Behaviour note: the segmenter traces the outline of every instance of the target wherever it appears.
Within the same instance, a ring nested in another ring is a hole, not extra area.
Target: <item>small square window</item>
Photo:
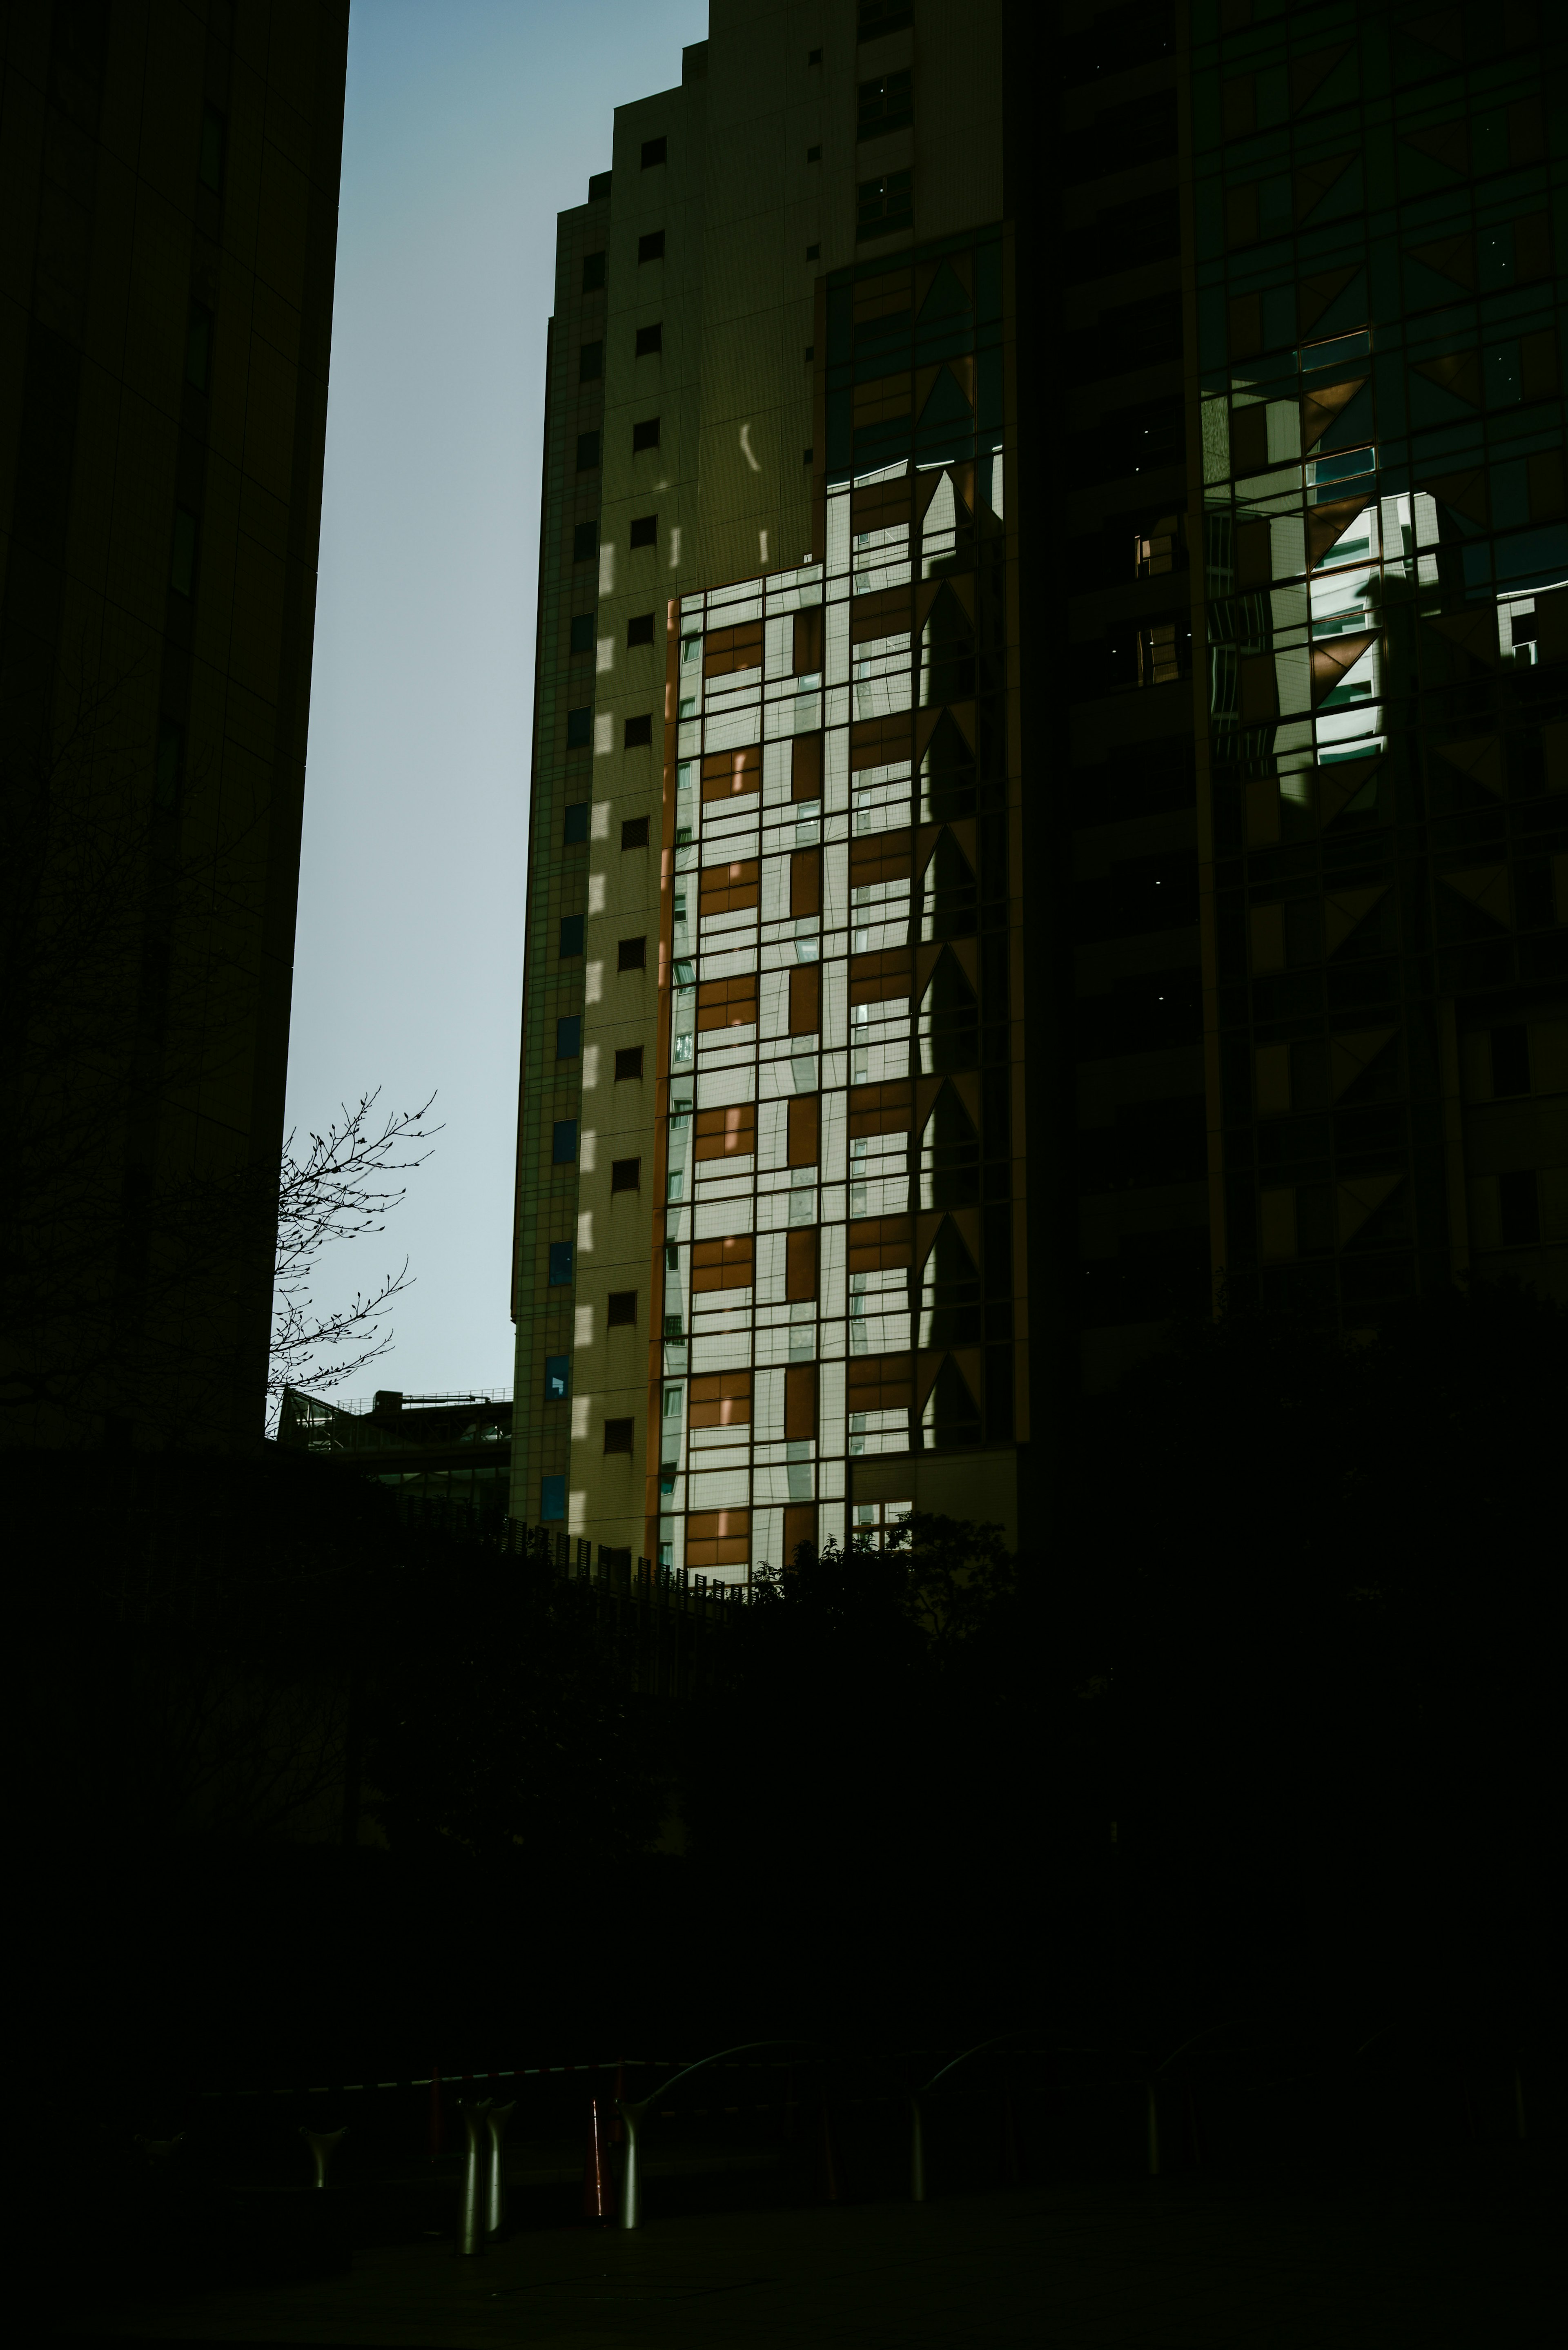
[[[611,1170],[611,1194],[638,1191],[639,1188],[640,1158],[636,1157],[612,1160]]]
[[[574,1243],[566,1240],[549,1243],[548,1267],[548,1286],[571,1285],[574,1276]]]
[[[621,828],[621,846],[623,852],[633,848],[646,848],[649,842],[649,819],[645,816],[638,818],[624,820]]]
[[[566,1517],[566,1475],[551,1475],[541,1478],[540,1518],[543,1523],[563,1523]]]
[[[665,250],[665,232],[661,229],[649,232],[640,236],[639,245],[639,264],[662,259]]]
[[[615,1082],[641,1079],[643,1069],[644,1046],[638,1045],[617,1049],[615,1064]]]
[[[558,1018],[556,1022],[556,1061],[579,1059],[581,1055],[581,1020],[579,1014]]]
[[[582,344],[579,352],[579,382],[585,382],[600,380],[603,374],[603,344],[601,339]]]
[[[650,613],[630,617],[628,623],[627,642],[628,649],[643,645],[651,646],[654,641],[654,629],[655,614]]]
[[[633,1448],[634,1421],[632,1418],[606,1419],[604,1425],[604,1451],[605,1454],[631,1454]]]
[[[579,473],[598,468],[600,461],[600,435],[596,432],[578,434],[576,441],[576,470]]]
[[[659,448],[660,443],[660,420],[656,417],[634,423],[632,438],[633,454]]]
[[[581,288],[584,293],[603,289],[606,284],[606,253],[601,250],[584,255],[582,266]]]
[[[819,259],[821,251],[820,244],[811,244],[805,249],[805,257],[808,261]]]
[[[806,149],[806,160],[808,163],[819,162],[822,155],[822,147],[818,144],[810,146]]]
[[[566,1400],[569,1393],[569,1357],[562,1356],[546,1356],[545,1363],[545,1400],[549,1401]]]
[[[649,746],[651,743],[651,716],[647,714],[628,717],[624,723],[624,744],[626,748]]]
[[[636,1326],[638,1291],[632,1290],[608,1293],[607,1306],[607,1327]]]
[[[560,959],[575,958],[583,955],[585,941],[585,918],[581,913],[562,917],[560,920],[557,952]]]
[[[594,650],[595,635],[595,616],[591,614],[574,615],[570,623],[569,650],[573,655],[590,652]]]
[[[808,67],[821,65],[823,58],[823,50],[819,47],[808,51]]]
[[[667,159],[667,137],[661,136],[642,142],[640,162],[643,170],[665,164]]]
[[[577,1142],[578,1122],[575,1119],[554,1121],[552,1163],[557,1165],[576,1164],[577,1156]]]
[[[618,942],[618,972],[644,971],[646,965],[646,937],[622,938]]]
[[[815,345],[806,345],[804,350],[804,359],[806,364],[813,363],[815,359]]]
[[[566,743],[567,750],[587,748],[592,742],[593,714],[591,705],[569,710],[567,713]]]
[[[589,825],[589,802],[576,802],[566,806],[564,811],[563,845],[578,845],[587,842]]]
[[[628,541],[630,547],[634,549],[645,546],[655,546],[657,542],[657,516],[651,515],[632,519],[630,523]]]
[[[575,525],[573,541],[573,562],[577,563],[595,560],[597,556],[597,523],[593,521]]]
[[[802,463],[805,465],[811,465],[814,461],[814,446],[807,446],[803,451]]]
[[[662,326],[660,322],[638,328],[636,335],[635,357],[639,358],[659,354],[662,349]]]

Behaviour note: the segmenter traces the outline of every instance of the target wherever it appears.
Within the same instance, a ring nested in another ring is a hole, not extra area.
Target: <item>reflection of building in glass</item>
[[[1063,1403],[1114,1377],[1223,1295],[1355,1326],[1402,1295],[1504,1262],[1550,1283],[1568,1239],[1546,1097],[1563,1090],[1562,676],[1567,564],[1548,162],[1534,111],[1540,50],[1444,59],[1397,9],[1364,9],[1331,55],[1293,14],[1245,27],[1195,7],[1190,46],[1158,7],[1101,11],[1052,53],[1057,120],[1045,139],[1024,11],[871,10],[818,51],[758,7],[686,56],[680,87],[617,111],[614,168],[566,215],[551,362],[516,1273],[521,1419],[513,1510],[693,1571],[732,1578],[811,1538],[875,1536],[912,1504],[1005,1523],[1048,1508]]]

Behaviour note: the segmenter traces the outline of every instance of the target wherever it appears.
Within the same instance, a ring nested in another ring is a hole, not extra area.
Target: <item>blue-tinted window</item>
[[[572,709],[567,712],[567,748],[587,748],[592,741],[592,710],[589,706]]]
[[[571,1285],[574,1275],[574,1243],[568,1241],[552,1242],[549,1245],[549,1266],[548,1282],[550,1286]]]
[[[589,802],[578,802],[567,806],[564,812],[563,845],[585,844],[588,837]]]
[[[556,1026],[556,1060],[570,1060],[579,1058],[581,1050],[580,1035],[581,1023],[579,1015],[557,1018]]]
[[[549,1401],[563,1400],[567,1398],[569,1386],[569,1357],[563,1355],[545,1357],[545,1397]]]
[[[562,1522],[566,1516],[566,1481],[565,1476],[545,1476],[541,1479],[541,1494],[540,1515],[543,1523]]]
[[[585,948],[585,917],[579,914],[561,918],[559,929],[558,955],[562,960],[582,955]]]
[[[553,1131],[553,1163],[557,1165],[576,1163],[577,1152],[577,1121],[574,1119],[555,1121]]]

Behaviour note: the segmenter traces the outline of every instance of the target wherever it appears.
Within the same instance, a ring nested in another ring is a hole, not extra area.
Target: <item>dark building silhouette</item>
[[[1568,536],[1562,408],[1563,43],[1555,12],[1370,5],[1332,17],[1251,0],[1038,8],[756,4],[727,8],[671,88],[616,111],[612,170],[563,218],[551,364],[514,1305],[531,1433],[515,1458],[514,1511],[724,1577],[919,1505],[1008,1523],[1048,1503],[1065,1407],[1230,1298],[1355,1332],[1399,1300],[1504,1271],[1568,1293]]]
[[[403,1507],[443,1513],[445,1522],[499,1529],[508,1514],[514,1407],[510,1394],[493,1390],[415,1394],[379,1389],[368,1404],[333,1402],[287,1387],[283,1392],[277,1442],[287,1449],[309,1452],[385,1487]]]
[[[0,1386],[10,1441],[246,1441],[260,1434],[271,1285],[270,1202],[281,1143],[325,432],[348,18],[347,0],[42,1],[5,19],[0,459],[5,538],[0,743],[5,757],[5,1104],[16,1139],[3,1154],[7,1232]]]

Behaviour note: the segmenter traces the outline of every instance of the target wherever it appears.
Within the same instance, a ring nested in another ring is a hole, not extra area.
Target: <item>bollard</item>
[[[910,2196],[914,2202],[922,2203],[926,2199],[923,2128],[923,2113],[919,2098],[911,2092],[909,2099],[911,2125],[910,2151]]]
[[[640,2207],[639,2127],[648,2110],[648,2103],[631,2103],[618,2098],[617,2103],[625,2131],[625,2157],[620,2186],[621,2202],[621,2226],[623,2230],[638,2229],[640,2224]]]
[[[515,2109],[515,2102],[502,2106],[493,2106],[488,2117],[489,2154],[488,2194],[486,2207],[486,2230],[491,2237],[497,2237],[504,2228],[505,2217],[505,2191],[503,2156],[503,2141],[505,2130]]]
[[[589,2137],[585,2166],[583,2210],[585,2219],[598,2224],[607,2224],[613,2216],[615,2198],[612,2180],[609,2173],[607,2138],[601,2121],[597,2097],[590,2099]]]
[[[299,2133],[309,2145],[314,2159],[316,2171],[315,2187],[324,2191],[327,2188],[328,2165],[335,2148],[348,2133],[347,2126],[332,2132],[317,2132],[302,2126]]]
[[[484,2153],[487,2134],[483,2122],[490,2109],[490,2100],[462,2102],[458,2107],[465,2126],[467,2144],[463,2174],[457,2247],[460,2257],[477,2257],[484,2252]]]

